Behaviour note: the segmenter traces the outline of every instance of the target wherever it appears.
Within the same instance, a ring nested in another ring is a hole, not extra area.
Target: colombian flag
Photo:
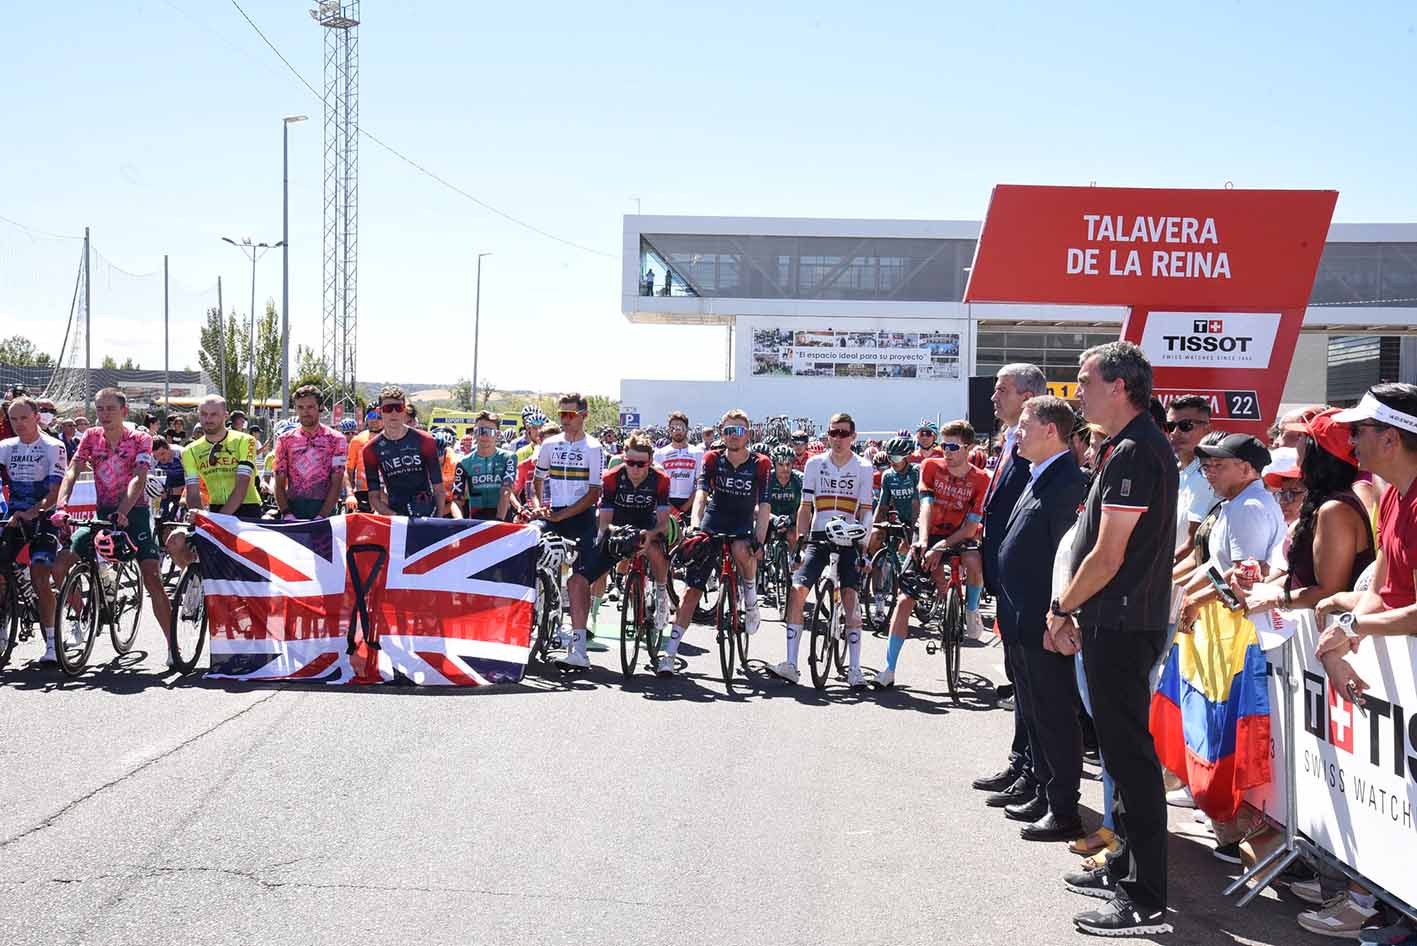
[[[1254,623],[1241,612],[1232,612],[1217,601],[1204,606],[1192,634],[1179,634],[1167,660],[1151,706],[1150,727],[1160,762],[1189,785],[1198,808],[1214,819],[1227,820],[1235,816],[1245,790],[1267,783],[1271,777],[1269,696],[1266,661]]]

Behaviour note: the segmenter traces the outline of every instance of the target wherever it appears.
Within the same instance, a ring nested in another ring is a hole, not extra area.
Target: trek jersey
[[[662,470],[652,466],[638,487],[632,483],[627,468],[622,465],[603,474],[599,506],[601,510],[613,510],[611,524],[615,526],[631,526],[644,530],[651,530],[655,527],[658,513],[669,508],[671,478]]]
[[[946,460],[931,456],[921,465],[919,473],[919,490],[922,501],[929,500],[930,510],[930,532],[932,536],[946,537],[959,530],[966,520],[982,522],[984,498],[990,481],[988,474],[969,464],[963,476],[956,476],[949,471]]]
[[[56,486],[62,481],[67,466],[65,449],[62,442],[40,431],[33,442],[25,443],[16,435],[0,441],[0,479],[8,490],[10,512],[24,511],[37,505],[45,499],[51,487]]]
[[[130,483],[140,467],[150,470],[154,464],[151,445],[151,435],[145,430],[136,429],[125,424],[118,445],[110,447],[101,426],[94,426],[86,430],[75,453],[75,460],[87,462],[93,472],[97,505],[102,510],[116,509],[125,497]]]
[[[803,478],[801,473],[791,469],[788,484],[782,484],[774,470],[769,482],[769,501],[773,516],[787,515],[794,518],[801,503]]]
[[[707,532],[748,536],[754,529],[757,505],[769,501],[769,481],[773,475],[772,464],[768,457],[750,453],[740,465],[735,466],[728,460],[726,451],[709,450],[704,455],[701,467],[699,486],[709,496],[702,525]]]
[[[837,466],[828,452],[814,456],[808,461],[803,476],[803,499],[811,505],[813,513],[810,529],[813,533],[824,531],[828,520],[841,517],[851,521],[868,521],[871,512],[873,468],[861,458],[852,453],[841,466]]]
[[[363,464],[369,491],[382,490],[388,505],[396,515],[426,517],[434,514],[437,505],[432,490],[443,483],[440,450],[431,434],[415,428],[406,428],[406,434],[398,440],[392,440],[381,434],[370,440],[363,450]]]
[[[705,451],[702,446],[686,444],[679,448],[671,443],[655,450],[653,454],[653,463],[665,471],[670,478],[670,498],[674,500],[684,500],[692,497],[695,491]]]
[[[535,475],[537,479],[547,481],[546,494],[551,509],[561,509],[574,505],[588,493],[592,485],[600,487],[604,470],[604,451],[599,441],[587,435],[576,441],[567,441],[563,433],[544,440],[536,456]]]
[[[907,465],[904,471],[897,471],[893,467],[885,471],[881,479],[881,489],[885,504],[883,512],[893,510],[900,522],[912,525],[916,522],[913,512],[913,504],[919,497],[919,470],[915,466]]]
[[[250,475],[242,505],[259,505],[261,501],[256,483],[255,462],[258,446],[252,435],[237,430],[227,430],[222,439],[214,443],[203,436],[184,446],[181,459],[187,484],[204,487],[210,508],[217,509],[226,504],[235,488],[237,476],[244,471]]]
[[[453,495],[464,500],[470,510],[496,509],[500,500],[502,486],[512,487],[517,477],[517,465],[514,453],[503,449],[496,449],[489,457],[482,457],[475,452],[461,458],[458,462],[454,476]]]

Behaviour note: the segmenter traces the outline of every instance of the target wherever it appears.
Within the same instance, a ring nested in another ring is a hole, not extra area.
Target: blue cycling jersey
[[[23,511],[40,503],[47,495],[51,487],[62,481],[67,465],[67,455],[62,442],[41,432],[33,442],[25,443],[17,436],[0,441],[0,478],[8,489],[10,510]]]

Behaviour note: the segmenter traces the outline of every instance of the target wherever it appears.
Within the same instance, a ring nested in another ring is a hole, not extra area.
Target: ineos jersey
[[[627,525],[646,530],[654,529],[659,511],[668,509],[671,478],[662,470],[651,466],[642,482],[637,486],[632,483],[626,466],[621,465],[603,474],[601,496],[598,504],[602,510],[613,510],[612,525],[619,526]]]
[[[382,490],[388,505],[396,515],[413,516],[431,516],[437,508],[432,489],[443,484],[440,451],[434,438],[423,430],[409,428],[401,439],[391,440],[381,434],[372,438],[364,447],[363,462],[369,491]]]
[[[698,480],[705,451],[703,447],[686,444],[682,447],[675,447],[672,443],[654,450],[653,461],[670,477],[669,490],[670,498],[676,500],[688,499],[693,496]]]
[[[758,504],[769,502],[769,480],[772,475],[772,464],[768,457],[750,453],[741,465],[734,466],[727,458],[726,451],[709,450],[704,455],[701,467],[699,486],[708,496],[703,528],[713,532],[739,534],[746,534],[752,530]]]
[[[587,435],[576,441],[568,441],[563,434],[544,439],[537,453],[535,475],[538,480],[547,480],[546,495],[551,508],[560,509],[572,506],[583,498],[593,486],[601,485],[604,469],[604,454],[600,441]]]
[[[17,435],[0,441],[0,479],[8,488],[11,511],[23,511],[33,507],[45,499],[51,487],[61,482],[67,468],[65,447],[59,440],[40,432],[34,442],[24,443]]]
[[[824,531],[827,521],[839,516],[852,521],[866,521],[871,508],[873,489],[873,468],[858,456],[851,455],[842,466],[836,466],[828,452],[811,457],[807,464],[803,476],[803,501],[811,504],[814,511],[810,530],[814,532]]]

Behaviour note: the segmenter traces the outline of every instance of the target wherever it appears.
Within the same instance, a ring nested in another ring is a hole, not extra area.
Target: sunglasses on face
[[[669,425],[668,430],[672,433],[687,433],[687,427],[680,425]]]
[[[926,430],[922,430],[918,432],[918,438],[933,438],[936,436],[934,432]]]
[[[646,467],[649,465],[649,461],[645,460],[634,460],[626,459],[623,461],[625,466],[638,469]]]
[[[1273,494],[1278,502],[1286,504],[1298,501],[1306,497],[1308,489],[1282,489],[1274,492]]]
[[[1184,433],[1189,433],[1196,428],[1204,426],[1208,426],[1208,421],[1187,419],[1179,421],[1165,421],[1164,428],[1167,433],[1171,433],[1178,429]]]
[[[899,463],[908,460],[909,455],[905,454],[900,455],[889,455],[889,459],[891,463]]]
[[[828,436],[834,439],[838,439],[847,438],[853,435],[853,431],[842,429],[833,429],[828,431]]]
[[[400,413],[405,410],[405,404],[386,403],[380,405],[380,411],[385,414]]]
[[[745,436],[749,429],[743,425],[729,425],[721,428],[721,431],[724,436]]]
[[[580,412],[575,410],[569,411],[562,410],[557,413],[561,419],[571,419],[579,416]]]
[[[792,444],[796,446],[806,446],[809,441],[805,438],[801,438],[799,439],[795,438],[791,440]]]
[[[492,436],[497,433],[496,428],[488,427],[479,427],[474,429],[477,436]]]
[[[963,450],[964,448],[962,444],[949,442],[946,442],[940,445],[944,451],[948,453],[954,453]]]

